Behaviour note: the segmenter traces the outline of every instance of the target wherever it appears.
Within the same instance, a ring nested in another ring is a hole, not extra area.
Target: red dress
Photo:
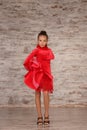
[[[52,77],[51,72],[50,63],[51,59],[54,59],[54,55],[52,51],[52,50],[47,47],[41,47],[38,45],[28,56],[25,60],[23,66],[24,64],[24,66],[28,71],[26,75],[24,77],[24,81],[27,86],[37,91],[42,91],[40,90],[47,91],[48,91],[52,93],[53,91],[53,75]]]

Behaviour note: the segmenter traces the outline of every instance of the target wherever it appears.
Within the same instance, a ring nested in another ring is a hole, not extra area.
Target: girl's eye
[[[43,41],[46,42],[46,40]]]

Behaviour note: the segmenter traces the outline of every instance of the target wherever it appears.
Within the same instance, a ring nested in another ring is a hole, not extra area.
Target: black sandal
[[[43,123],[43,117],[38,117],[37,120],[37,125],[42,125]]]
[[[48,117],[44,117],[44,125],[46,125],[50,124],[49,117],[48,115]]]

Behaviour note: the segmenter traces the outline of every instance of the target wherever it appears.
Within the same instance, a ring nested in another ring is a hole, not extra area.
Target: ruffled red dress
[[[38,45],[28,56],[25,60],[23,66],[24,64],[24,66],[28,71],[26,75],[24,77],[24,82],[28,87],[33,89],[37,91],[48,91],[52,93],[53,91],[53,77],[51,73],[50,61],[53,59],[54,59],[54,55],[51,49],[47,47],[41,47]]]

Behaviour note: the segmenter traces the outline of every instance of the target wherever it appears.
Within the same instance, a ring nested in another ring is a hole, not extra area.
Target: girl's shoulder
[[[48,50],[51,51],[52,51],[52,49],[48,47]]]
[[[31,51],[33,52],[37,52],[38,50],[38,48],[35,48]]]

